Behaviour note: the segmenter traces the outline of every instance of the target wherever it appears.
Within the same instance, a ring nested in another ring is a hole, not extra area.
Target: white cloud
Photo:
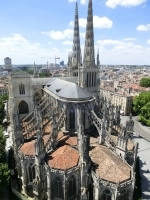
[[[148,43],[150,46],[150,39],[148,39],[147,41],[147,45]]]
[[[61,43],[64,45],[72,45],[74,43],[70,41],[65,41]]]
[[[113,22],[108,18],[104,16],[105,17],[93,16],[93,20],[94,28],[98,28],[102,29],[107,28],[111,28],[113,24]],[[79,18],[79,26],[83,28],[85,28],[87,23],[87,19],[85,18]],[[70,26],[74,26],[74,22],[72,20],[69,24]]]
[[[135,38],[125,38],[122,40],[127,41],[135,41],[137,39]]]
[[[53,57],[57,56],[61,58],[62,59],[67,57],[67,53],[55,47],[50,48],[46,48],[40,44],[36,42],[31,42],[25,38],[20,34],[12,34],[8,37],[2,38],[0,38],[0,55],[1,55],[0,59],[0,63],[3,64],[4,62],[4,58],[8,56],[8,57],[12,58],[12,63],[15,64],[31,64],[35,61],[36,63],[45,64],[45,62],[48,60],[44,59],[41,59],[41,57]]]
[[[55,40],[61,40],[67,38],[72,38],[73,34],[73,30],[69,29],[67,29],[63,31],[53,31],[53,30],[48,32],[44,32],[43,30],[42,34],[47,35],[51,38]]]
[[[141,4],[146,3],[147,0],[107,0],[105,4],[107,4],[105,5],[111,8],[116,8],[117,6],[130,7],[141,5]]]
[[[135,41],[125,40],[116,40],[106,39],[104,40],[98,40],[96,43],[96,44],[95,48],[99,48],[100,50],[101,63],[110,64],[138,64],[136,65],[143,64],[149,64],[149,62],[150,48],[149,48],[139,45],[136,44]],[[149,43],[150,42],[148,39],[147,43]]]
[[[79,26],[85,28],[86,27],[87,19],[85,18],[79,18]]]
[[[107,40],[98,40],[97,43],[102,46],[115,45],[119,45],[123,43],[122,41],[114,40],[109,39]]]
[[[97,16],[94,16],[93,19],[94,27],[97,28],[101,28],[99,29],[106,28],[111,28],[113,24],[113,22],[109,19],[106,17],[101,17],[101,18]]]
[[[87,4],[88,2],[88,0],[80,0],[80,3],[83,4]]]
[[[48,41],[48,44],[52,44],[51,40],[49,43]]]
[[[142,24],[136,27],[138,28],[135,28],[139,31],[150,31],[150,24],[144,25]]]
[[[72,40],[73,36],[73,30],[71,29],[67,29],[63,31],[52,31],[54,30],[47,32],[43,32],[45,31],[41,32],[41,33],[50,37],[51,39],[56,40],[70,39],[71,38]],[[81,38],[85,38],[85,32],[80,32],[80,34]]]

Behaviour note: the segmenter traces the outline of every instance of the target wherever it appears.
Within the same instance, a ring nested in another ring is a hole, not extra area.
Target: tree
[[[6,163],[6,151],[5,153],[6,140],[5,136],[4,136],[2,127],[0,125],[0,192],[3,191],[4,188],[9,184],[10,172],[10,171],[7,164]]]
[[[5,160],[5,153],[6,139],[3,133],[3,129],[0,125],[0,163],[4,162]]]
[[[140,96],[136,96],[133,101],[133,109],[135,112],[136,113],[139,115],[139,120],[144,124],[150,126],[150,92],[146,91],[148,92],[142,92],[138,95]]]
[[[2,123],[4,115],[4,102],[8,99],[8,95],[4,95],[0,96],[0,123]]]
[[[27,73],[33,75],[33,69],[32,71],[31,69],[27,71]]]
[[[0,163],[0,191],[2,192],[5,187],[9,185],[10,171],[8,168],[8,165],[5,163]]]
[[[142,78],[140,81],[140,86],[145,87],[150,87],[150,78]]]

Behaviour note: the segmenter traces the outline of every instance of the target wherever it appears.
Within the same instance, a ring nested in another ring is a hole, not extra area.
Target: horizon
[[[27,63],[33,63],[45,65],[47,61],[54,64],[54,56],[60,57],[60,61],[64,60],[65,64],[67,63],[68,53],[72,51],[73,35],[73,29],[75,10],[75,4],[76,0],[56,0],[55,2],[34,0],[31,2],[28,0],[20,2],[17,0],[10,2],[8,0],[1,2],[0,13],[0,22],[1,26],[0,39],[0,65],[4,65],[4,58],[9,56],[12,60],[12,65],[27,65]],[[106,1],[93,0],[94,40],[95,38],[95,53],[99,48],[100,60],[101,65],[150,65],[149,56],[150,58],[150,18],[149,14],[150,4],[150,0],[135,0],[131,2],[123,0],[120,3],[120,0],[104,0]],[[87,0],[80,0],[78,3],[81,45],[82,57],[85,55],[83,53],[85,38],[87,11]],[[40,57],[51,57],[52,59],[46,58],[44,59]]]

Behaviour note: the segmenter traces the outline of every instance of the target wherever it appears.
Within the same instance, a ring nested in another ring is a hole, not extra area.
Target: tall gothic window
[[[69,182],[68,193],[68,198],[73,197],[75,194],[76,196],[76,179],[74,175],[72,175]]]
[[[70,124],[70,128],[71,130],[75,129],[75,109],[72,107],[71,107],[69,115]]]
[[[28,105],[25,101],[21,101],[19,105],[19,114],[26,114],[30,111],[28,109]]]
[[[35,178],[35,168],[33,164],[31,162],[28,166],[28,180],[31,184]]]
[[[20,84],[19,87],[19,94],[21,95],[25,94],[25,86],[22,84]]]
[[[111,195],[111,194],[110,190],[106,189],[103,191],[103,193],[99,199],[100,200],[112,200]]]
[[[52,183],[52,194],[53,198],[58,198],[63,199],[63,186],[62,181],[58,176]]]

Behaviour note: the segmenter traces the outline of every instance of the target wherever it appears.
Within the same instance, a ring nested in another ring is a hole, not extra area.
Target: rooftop
[[[67,145],[63,145],[65,146],[62,146],[52,153],[49,157],[48,163],[51,168],[59,169],[62,170],[66,170],[74,167],[78,165],[79,158],[79,154],[77,150]]]
[[[104,180],[114,183],[124,182],[130,179],[130,166],[124,161],[112,152],[108,147],[101,145],[99,145],[96,141],[96,139],[91,138],[90,142],[91,146],[90,155],[91,158],[93,163],[95,164],[95,168],[94,170],[99,177]]]
[[[74,83],[69,82],[64,80],[53,78],[47,83],[46,88],[47,90],[55,94],[60,97],[68,99],[75,99],[73,100],[82,99],[89,99],[93,98],[93,95],[89,92],[81,88],[77,85]]]

